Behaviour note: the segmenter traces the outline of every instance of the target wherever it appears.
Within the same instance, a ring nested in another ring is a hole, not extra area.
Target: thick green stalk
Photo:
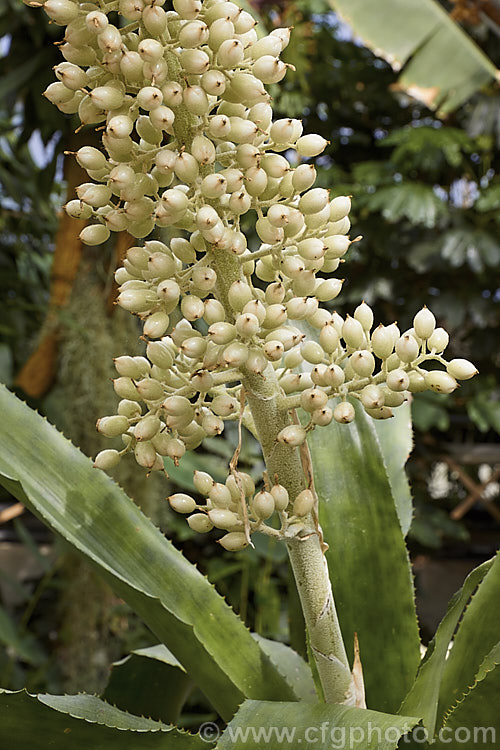
[[[312,516],[305,520],[305,530],[298,536],[287,541],[287,547],[303,611],[309,637],[309,643],[315,659],[326,702],[353,704],[355,700],[352,678],[338,620],[326,561]],[[242,367],[242,383],[262,449],[270,481],[276,480],[287,488],[292,503],[298,493],[305,488],[304,474],[298,450],[277,442],[277,436],[281,429],[291,423],[290,415],[273,367],[269,364],[263,376],[254,374]],[[225,251],[214,249],[211,264],[217,274],[216,295],[224,308],[229,321],[235,316],[228,300],[228,290],[233,282],[244,278],[239,261]],[[189,150],[193,135],[190,124],[191,117],[182,105],[177,111],[174,128],[177,141]],[[178,61],[169,54],[169,70],[171,77],[179,79]],[[182,117],[178,116],[179,110],[183,110]]]
[[[353,703],[355,698],[352,686],[352,678],[339,624],[326,561],[312,517],[308,517],[306,530],[299,536],[288,540],[287,547],[308,631],[310,647],[314,655],[325,699],[329,703]],[[305,488],[302,466],[298,450],[279,443],[276,438],[282,428],[291,423],[289,412],[284,408],[284,399],[273,368],[270,364],[262,377],[243,370],[242,382],[262,448],[270,481],[275,479],[287,488],[292,503],[297,494]],[[218,297],[231,315],[227,299],[227,290],[234,281],[241,278],[240,264],[224,251],[215,251],[213,264],[218,276]]]

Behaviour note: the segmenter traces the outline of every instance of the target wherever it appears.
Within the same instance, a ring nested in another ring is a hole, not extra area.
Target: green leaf
[[[474,422],[481,432],[487,432],[491,427],[500,435],[500,402],[492,400],[490,393],[480,391],[472,398],[467,401],[467,412],[470,419]]]
[[[417,127],[405,127],[392,132],[380,142],[380,146],[396,146],[391,155],[391,161],[397,166],[403,168],[405,175],[412,169],[431,174],[441,174],[446,163],[457,168],[465,161],[464,156],[478,150],[478,143],[463,130],[451,127],[441,127],[419,126]]]
[[[371,710],[320,703],[277,703],[246,700],[223,733],[217,745],[217,750],[251,750],[251,748],[264,747],[269,750],[281,750],[285,747],[302,748],[306,750],[330,750],[335,747],[356,750],[392,750],[397,747],[399,738],[406,733],[418,722],[418,718],[381,713]]]
[[[389,62],[395,71],[403,69],[398,81],[399,87],[423,102],[432,109],[439,108],[441,113],[450,112],[464,102],[483,86],[494,81],[497,71],[493,64],[472,40],[435,0],[420,0],[417,4],[411,0],[384,0],[376,4],[371,0],[329,0],[332,7],[339,12],[372,51]]]
[[[446,213],[446,208],[444,203],[436,194],[431,186],[417,183],[404,182],[393,186],[381,187],[368,199],[367,204],[368,209],[373,212],[380,211],[387,221],[393,223],[405,218],[413,225],[422,224],[427,227],[434,227],[442,215]]]
[[[405,470],[405,466],[413,447],[410,403],[406,403],[394,410],[394,417],[389,420],[373,420],[372,424],[377,435],[384,459],[388,477],[402,530],[405,537],[408,533],[412,520],[413,511],[412,498],[410,486]]]
[[[491,568],[484,578],[465,611],[458,630],[454,638],[453,646],[446,662],[442,679],[440,698],[439,715],[442,715],[465,694],[473,683],[480,664],[497,642],[499,637],[500,605],[500,555],[497,556]]]
[[[31,79],[33,75],[44,68],[50,58],[50,50],[42,49],[34,56],[27,60],[22,64],[14,68],[3,77],[0,83],[0,100],[4,100],[11,94],[18,94],[20,89]]]
[[[2,747],[20,750],[65,750],[70,747],[74,750],[124,750],[193,750],[210,747],[199,737],[188,734],[174,727],[142,717],[133,716],[110,705],[95,696],[82,694],[72,696],[32,695],[24,691],[13,692],[0,690],[0,738]]]
[[[444,725],[440,732],[440,741],[436,742],[437,747],[450,747],[449,739],[455,737],[466,750],[474,750],[478,747],[495,747],[500,730],[500,714],[498,710],[498,697],[500,693],[500,643],[498,643],[485,658],[474,683],[458,704],[445,718]]]
[[[255,633],[254,637],[259,643],[262,649],[268,656],[277,668],[286,679],[288,684],[292,685],[296,693],[301,701],[310,702],[317,702],[317,696],[313,678],[310,667],[298,653],[284,643],[265,638]]]
[[[401,711],[405,713],[413,713],[423,717],[423,723],[427,730],[430,737],[434,736],[438,719],[438,705],[443,675],[445,669],[447,652],[458,622],[473,593],[493,565],[494,560],[490,560],[473,570],[466,579],[463,586],[453,597],[433,639],[428,647],[414,684],[401,706]]]
[[[474,207],[477,211],[486,212],[498,209],[500,206],[500,182],[493,182],[486,188],[482,190],[474,205]]]
[[[434,427],[444,431],[448,429],[450,421],[448,412],[445,406],[447,399],[440,394],[438,394],[428,392],[417,394],[412,403],[412,416],[415,427],[423,432],[425,432]]]
[[[113,664],[108,684],[102,698],[121,709],[140,716],[148,716],[157,720],[173,724],[178,720],[182,707],[193,684],[180,663],[163,644],[133,651],[129,656]]]
[[[319,501],[320,521],[329,548],[326,554],[345,644],[352,656],[354,633],[358,634],[368,706],[381,710],[396,711],[413,682],[419,661],[419,641],[411,570],[389,478],[373,421],[356,401],[356,420],[348,426],[335,423],[311,433],[309,440]]]
[[[14,651],[17,657],[29,664],[37,666],[43,663],[45,659],[44,655],[36,641],[32,635],[20,632],[16,625],[4,608],[0,605],[0,643]]]
[[[113,481],[101,471],[94,470],[90,461],[52,426],[1,386],[0,391],[0,408],[3,429],[0,438],[0,481],[15,495],[40,516],[49,528],[61,535],[92,562],[115,590],[139,615],[161,641],[171,650],[223,717],[230,719],[243,697],[284,698],[294,700],[296,696],[239,619],[210,584],[161,533]]]

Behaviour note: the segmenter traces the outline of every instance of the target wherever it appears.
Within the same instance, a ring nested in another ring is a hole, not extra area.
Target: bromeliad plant
[[[150,239],[130,249],[115,278],[119,285],[118,303],[142,319],[146,357],[118,357],[114,387],[120,400],[117,413],[98,420],[99,432],[114,439],[122,435],[124,448],[101,451],[93,466],[110,470],[129,452],[147,471],[159,471],[223,430],[226,419],[238,421],[240,438],[223,484],[203,472],[195,472],[194,487],[203,500],[179,492],[168,499],[196,532],[224,531],[219,544],[234,552],[253,544],[252,535],[262,533],[286,544],[306,623],[308,644],[320,702],[315,701],[309,667],[284,647],[252,638],[218,596],[101,473],[89,474],[89,463],[49,427],[3,392],[7,414],[15,421],[16,412],[42,441],[43,464],[21,440],[7,445],[6,483],[54,528],[89,556],[176,656],[167,658],[171,668],[187,670],[225,720],[248,723],[249,710],[264,724],[310,726],[324,720],[340,727],[393,727],[397,738],[372,745],[363,738],[358,747],[396,747],[399,737],[422,719],[431,737],[442,719],[450,725],[466,702],[447,714],[475,677],[484,689],[493,665],[491,622],[483,621],[479,655],[459,684],[442,674],[464,669],[460,657],[444,661],[457,622],[473,588],[470,583],[448,613],[432,654],[414,682],[418,659],[418,641],[411,581],[403,538],[411,513],[397,433],[407,434],[406,414],[392,433],[382,425],[396,410],[404,410],[410,394],[427,389],[448,393],[477,371],[468,360],[444,360],[448,336],[426,307],[415,315],[413,328],[401,334],[396,324],[374,328],[372,310],[363,302],[346,319],[324,307],[340,293],[343,281],[333,277],[350,245],[349,198],[315,187],[316,170],[309,160],[322,153],[328,142],[316,134],[304,135],[299,119],[275,120],[265,84],[281,82],[288,66],[279,59],[291,32],[280,28],[259,40],[251,14],[225,0],[174,0],[172,10],[138,0],[91,4],[62,0],[47,0],[43,7],[55,23],[67,26],[57,78],[44,94],[64,112],[79,114],[82,125],[103,123],[103,151],[84,146],[75,155],[93,182],[83,184],[65,208],[71,216],[93,220],[80,235],[91,246],[107,241],[111,231],[127,231],[139,240],[164,227],[170,242]],[[237,467],[243,426],[257,437],[267,468],[260,489]],[[85,704],[76,715],[86,718],[103,709],[109,726],[165,732],[165,725],[143,725],[100,705]],[[254,216],[259,247],[249,247],[240,223],[247,212]],[[498,565],[489,564],[473,575],[474,584],[482,577],[498,588]],[[70,459],[72,476],[56,470],[57,450]],[[379,633],[372,633],[377,606],[390,616]],[[370,566],[378,567],[384,592],[373,590]],[[23,711],[28,699],[6,695],[7,704]],[[362,664],[370,707],[392,711],[388,715],[365,709]],[[357,632],[361,646],[352,671],[349,658]],[[327,557],[341,606],[339,620],[331,586]],[[61,697],[48,705],[75,715]],[[195,738],[176,734],[173,742],[196,746]],[[217,746],[238,747],[226,732]],[[343,555],[354,576],[340,575]],[[467,612],[470,620],[479,607],[477,594]],[[235,713],[244,698],[255,700]],[[370,582],[368,598],[360,575]],[[403,714],[395,714],[406,695]],[[314,702],[298,707],[298,699]]]

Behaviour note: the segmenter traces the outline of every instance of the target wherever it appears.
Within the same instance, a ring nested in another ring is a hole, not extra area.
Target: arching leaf
[[[483,86],[495,80],[499,73],[494,65],[436,0],[379,0],[328,0],[331,4],[351,26],[354,31],[375,54],[387,60],[395,70],[402,70],[398,83],[400,88],[423,102],[432,109],[438,109],[443,113],[451,112]]]

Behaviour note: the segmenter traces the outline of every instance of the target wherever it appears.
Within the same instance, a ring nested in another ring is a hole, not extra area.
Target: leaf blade
[[[461,589],[456,593],[449,603],[447,612],[441,622],[422,662],[415,682],[402,704],[400,710],[404,712],[414,712],[423,717],[423,723],[428,732],[430,737],[434,736],[438,718],[438,703],[447,652],[458,622],[466,605],[474,591],[491,568],[493,564],[493,559],[484,563],[470,573]]]
[[[52,426],[1,386],[0,403],[3,430],[0,437],[0,481],[39,516],[54,531],[62,536],[96,565],[118,594],[130,604],[162,642],[168,646],[223,716],[229,719],[244,696],[276,698],[285,695],[294,700],[295,694],[239,619],[210,584],[160,532],[114,482],[102,472],[92,468],[92,463]],[[233,645],[234,653],[226,648],[226,640],[219,637],[222,630]]]
[[[217,745],[217,750],[246,750],[264,746],[270,750],[281,750],[284,746],[309,748],[319,750],[329,750],[333,747],[348,747],[354,750],[394,750],[397,746],[399,737],[409,731],[417,722],[418,718],[380,713],[372,710],[319,703],[275,703],[247,700],[243,704],[222,735]],[[387,731],[391,729],[391,738],[384,739]],[[377,728],[380,728],[381,739],[379,742]],[[374,730],[370,733],[369,726]]]
[[[371,50],[388,61],[395,70],[404,69],[397,83],[401,88],[422,101],[432,109],[439,108],[442,113],[450,112],[464,102],[476,91],[484,85],[495,80],[498,72],[491,61],[435,0],[421,0],[417,5],[410,0],[386,0],[380,5],[367,0],[329,0],[331,6],[338,11]]]
[[[356,419],[349,425],[339,425],[335,422],[311,434],[309,439],[319,503],[320,522],[329,548],[326,554],[346,649],[352,655],[354,632],[358,634],[368,705],[378,710],[396,711],[413,681],[419,661],[419,640],[412,579],[408,556],[381,450],[371,420],[356,402]],[[383,647],[391,639],[391,649]]]
[[[123,712],[94,696],[82,694],[70,696],[31,695],[25,691],[12,692],[0,690],[0,738],[4,747],[14,747],[18,750],[31,750],[35,747],[40,749],[63,750],[70,746],[76,750],[92,747],[92,750],[121,750],[126,742],[127,750],[174,750],[200,750],[207,745],[198,737],[182,732],[174,727]]]
[[[140,716],[147,716],[168,724],[176,724],[185,701],[193,684],[180,663],[166,647],[160,644],[149,648],[138,649],[123,659],[113,664],[107,685],[102,697],[107,702],[125,711]]]
[[[500,555],[497,555],[491,567],[479,585],[464,613],[457,632],[454,637],[453,647],[446,661],[442,680],[438,715],[441,716],[467,693],[474,681],[481,663],[495,645],[499,636],[498,623],[500,616]]]

